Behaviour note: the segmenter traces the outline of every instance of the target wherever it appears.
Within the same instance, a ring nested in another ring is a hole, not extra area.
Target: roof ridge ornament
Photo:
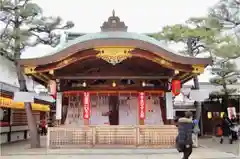
[[[112,13],[112,17],[115,17],[115,10],[113,9]]]
[[[119,17],[115,15],[115,11],[113,8],[112,14],[113,15],[109,17],[107,22],[106,20],[101,27],[101,31],[103,32],[114,31],[122,31],[127,32],[127,28],[128,28],[122,20],[121,22]]]

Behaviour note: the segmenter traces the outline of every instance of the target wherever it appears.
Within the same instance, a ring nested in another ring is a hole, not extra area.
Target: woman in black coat
[[[178,126],[178,135],[176,140],[177,148],[179,152],[183,152],[183,159],[188,159],[192,152],[192,147],[193,143],[192,139],[193,127],[194,127],[192,119],[192,113],[190,112],[186,112],[185,115],[185,117],[181,118],[178,119],[177,128]]]

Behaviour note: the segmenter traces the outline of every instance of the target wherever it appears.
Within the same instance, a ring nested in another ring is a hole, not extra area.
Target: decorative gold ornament
[[[132,56],[131,51],[135,48],[125,48],[121,47],[123,48],[115,47],[107,47],[105,48],[96,48],[95,50],[99,51],[100,52],[96,55],[99,59],[100,58],[105,61],[113,65],[119,64],[120,63],[128,58],[131,58]]]
[[[49,73],[49,74],[53,75],[54,74],[54,70],[50,70]]]
[[[160,63],[164,65],[166,62],[166,61],[162,59],[161,61],[160,59]]]
[[[173,67],[172,63],[168,61],[161,58],[154,58],[152,61],[159,64],[169,68],[173,68]]]
[[[77,60],[74,56],[73,58],[66,59],[57,64],[56,68],[60,68],[70,64]]]
[[[87,85],[85,81],[82,83],[83,88],[84,87],[88,86]]]
[[[145,87],[146,85],[147,84],[143,81],[142,83],[142,87]]]
[[[112,87],[116,87],[116,82],[114,81],[113,80]]]
[[[175,70],[174,73],[174,74],[178,75],[176,74],[179,74],[179,70]]]
[[[192,72],[196,74],[199,74],[204,72],[204,66],[202,65],[192,65],[193,71]]]
[[[25,67],[24,69],[24,73],[27,74],[32,74],[36,73],[35,68],[37,67]]]

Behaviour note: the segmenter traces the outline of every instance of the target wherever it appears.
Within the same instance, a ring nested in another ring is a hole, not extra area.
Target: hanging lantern
[[[174,96],[176,96],[180,94],[181,87],[181,83],[180,80],[172,80],[172,92]]]
[[[225,112],[221,112],[220,115],[221,119],[222,117],[223,119]]]
[[[207,112],[207,115],[208,119],[212,119],[212,112]]]

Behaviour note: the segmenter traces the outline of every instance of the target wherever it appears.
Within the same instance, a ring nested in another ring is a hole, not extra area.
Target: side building
[[[0,70],[1,74],[0,79],[0,120],[1,118],[0,125],[0,129],[1,139],[0,144],[22,140],[29,138],[29,131],[27,123],[27,118],[24,107],[24,103],[18,102],[13,102],[14,92],[19,91],[19,85],[16,70],[13,62],[8,60],[1,56],[0,57]],[[45,117],[49,117],[50,108],[54,101],[53,98],[46,93],[40,93],[44,95],[36,94],[34,99],[34,103],[32,104],[33,114],[38,124],[41,118]],[[28,91],[35,93],[34,89],[40,84],[29,77],[26,77]]]
[[[220,95],[214,95],[213,91],[214,92],[221,92],[222,88],[221,86],[215,86],[208,82],[200,82],[200,90],[203,90],[204,93],[208,93],[210,97],[203,102],[202,103],[202,114],[200,124],[202,132],[201,131],[202,135],[211,135],[215,132],[216,128],[221,122],[222,114],[226,112],[226,108],[223,106],[223,102],[222,101],[223,97]],[[174,111],[176,116],[183,116],[185,111],[192,111],[195,115],[196,109],[196,108],[194,104],[194,100],[191,99],[190,93],[192,89],[193,86],[190,84],[184,84],[181,90],[181,94],[174,99]],[[237,84],[228,85],[229,90],[230,89],[237,89],[236,93],[230,95],[229,100],[229,106],[237,108],[236,109],[237,114],[239,114],[240,88],[240,83],[235,83]]]

